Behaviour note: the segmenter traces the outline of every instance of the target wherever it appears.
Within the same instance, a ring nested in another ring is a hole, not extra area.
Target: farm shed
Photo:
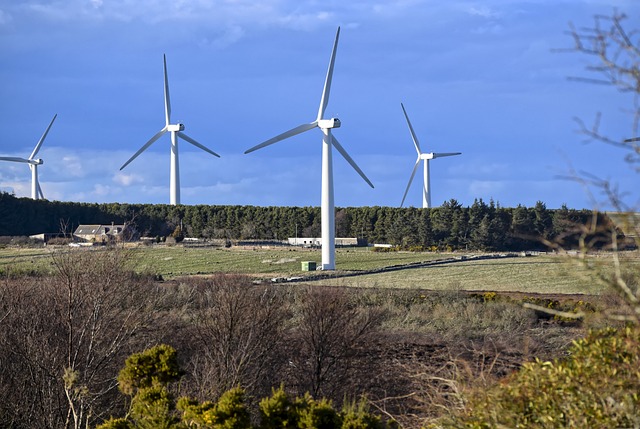
[[[322,243],[322,239],[318,237],[313,238],[307,237],[296,237],[294,238],[288,238],[288,244],[293,246],[314,247],[320,247]],[[340,247],[366,247],[368,244],[366,239],[362,238],[341,238],[335,237],[335,246]]]

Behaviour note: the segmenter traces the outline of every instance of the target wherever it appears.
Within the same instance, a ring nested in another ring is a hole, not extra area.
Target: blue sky
[[[623,163],[624,151],[598,143],[584,144],[573,117],[589,122],[602,111],[602,131],[619,140],[634,135],[628,110],[633,99],[608,87],[570,81],[568,76],[590,76],[583,70],[590,60],[582,55],[551,51],[573,45],[566,31],[570,20],[578,26],[591,26],[594,14],[611,14],[614,7],[628,15],[628,28],[639,28],[640,4],[637,0],[500,0],[478,1],[395,0],[314,1],[302,0],[0,0],[0,126],[3,130],[0,155],[27,157],[54,114],[59,114],[39,155],[46,162],[39,170],[44,195],[51,200],[93,202],[169,203],[169,138],[167,134],[122,171],[118,168],[164,125],[162,54],[166,53],[174,121],[185,122],[185,133],[223,156],[218,159],[183,142],[180,147],[182,203],[317,206],[320,201],[321,132],[316,129],[244,156],[243,151],[292,127],[315,120],[336,28],[342,26],[327,116],[338,116],[343,124],[334,134],[375,185],[372,190],[334,150],[335,197],[337,206],[399,206],[416,156],[400,105],[403,101],[424,151],[464,153],[460,156],[435,160],[431,164],[433,204],[453,198],[468,206],[475,198],[492,199],[503,206],[534,205],[539,199],[553,209],[565,203],[574,208],[592,208],[594,202],[579,184],[562,178],[572,170],[585,171],[618,184],[636,204],[638,175]],[[0,162],[0,189],[22,196],[30,195],[30,174],[26,165]],[[420,181],[417,176],[404,205],[421,206]]]

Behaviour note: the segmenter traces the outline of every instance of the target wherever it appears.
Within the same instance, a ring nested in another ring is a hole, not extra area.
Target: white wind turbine
[[[325,119],[323,118],[328,102],[333,71],[340,30],[338,27],[322,94],[320,105],[316,119],[312,122],[303,124],[296,127],[245,151],[246,154],[317,127],[323,132],[322,159],[322,185],[321,208],[322,270],[335,270],[335,224],[334,193],[332,163],[332,147],[335,147],[338,151],[368,184],[373,188],[373,184],[371,182],[348,154],[342,146],[332,134],[331,129],[340,127],[341,123],[338,118]]]
[[[57,114],[55,114],[49,125],[39,140],[29,158],[9,157],[0,157],[0,160],[5,161],[24,163],[28,164],[31,171],[32,178],[31,189],[31,198],[35,200],[42,198],[44,200],[44,196],[38,180],[38,165],[41,165],[45,162],[41,159],[35,159],[35,157],[39,151],[51,127],[57,116]]]
[[[195,146],[217,157],[221,157],[219,155],[193,139],[182,132],[185,129],[184,124],[180,123],[172,124],[170,119],[171,111],[166,60],[166,55],[163,56],[164,64],[164,88],[165,116],[166,122],[164,127],[158,132],[144,145],[126,162],[122,166],[119,170],[122,170],[137,157],[162,136],[166,132],[171,132],[171,155],[170,178],[170,204],[175,205],[180,204],[180,189],[179,166],[178,137]]]
[[[405,116],[417,153],[417,159],[403,197],[401,204],[402,207],[420,162],[422,160],[424,164],[423,200],[423,208],[431,208],[431,193],[430,182],[429,161],[436,158],[460,155],[462,154],[460,152],[452,153],[422,153],[419,143],[405,109],[401,102],[401,106]]]

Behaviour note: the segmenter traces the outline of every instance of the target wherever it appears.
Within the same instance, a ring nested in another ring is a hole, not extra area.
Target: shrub
[[[208,401],[199,404],[196,400],[185,398],[181,398],[178,402],[177,408],[183,412],[182,420],[188,427],[226,429],[239,429],[250,428],[250,415],[245,405],[244,392],[241,388],[234,388],[224,393],[216,404]]]
[[[586,338],[575,341],[568,359],[543,362],[539,360],[525,365],[508,381],[485,392],[477,392],[471,399],[466,413],[445,423],[443,427],[462,428],[508,427],[542,428],[549,427],[636,427],[640,424],[640,337],[640,327],[627,327],[618,329],[610,328],[591,332]]]
[[[138,389],[149,388],[167,384],[172,381],[177,381],[182,374],[178,364],[176,351],[170,346],[162,344],[153,347],[143,352],[131,355],[125,362],[125,366],[121,371],[118,377],[119,387],[122,392],[128,395],[134,395]]]

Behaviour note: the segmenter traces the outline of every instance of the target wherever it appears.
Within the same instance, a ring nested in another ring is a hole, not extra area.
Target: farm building
[[[30,235],[29,238],[40,241],[45,243],[49,242],[50,239],[55,238],[66,238],[66,234],[62,233],[42,233],[38,234]]]
[[[312,247],[320,247],[322,239],[318,237],[314,238],[304,237],[297,237],[293,238],[288,238],[288,244],[293,246]],[[335,237],[335,247],[366,247],[368,244],[366,239],[362,238],[341,238]]]
[[[640,213],[630,212],[606,212],[606,214],[612,221],[619,230],[627,237],[634,238],[638,238],[638,233],[637,228],[640,223]]]
[[[79,225],[73,234],[75,239],[79,241],[103,243],[114,241],[129,241],[134,237],[135,232],[129,225],[120,225],[113,224],[109,225]]]

